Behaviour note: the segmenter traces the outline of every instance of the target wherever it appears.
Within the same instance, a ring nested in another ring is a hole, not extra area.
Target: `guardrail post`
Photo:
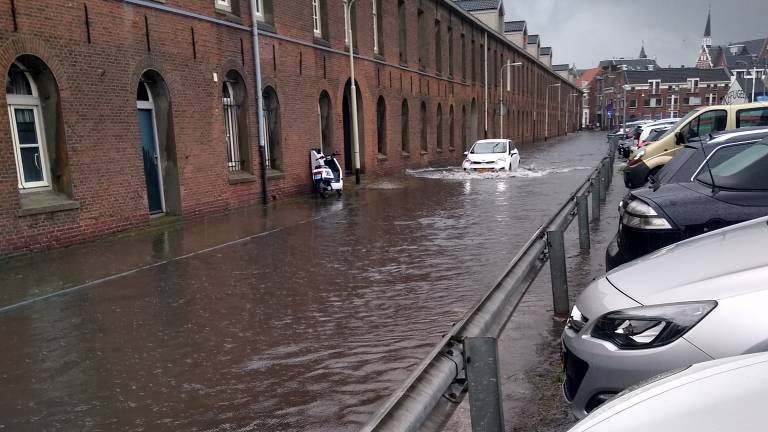
[[[600,205],[599,182],[598,180],[599,172],[596,178],[591,179],[590,191],[592,198],[592,221],[599,221],[600,217]]]
[[[504,432],[503,401],[500,378],[498,359],[497,340],[493,337],[466,337],[464,341],[465,360],[467,371],[467,376],[470,404],[471,423],[473,432]]]
[[[556,316],[566,316],[569,312],[569,303],[568,294],[566,262],[563,231],[557,230],[552,231],[547,231],[547,238],[549,249],[549,260],[553,298],[554,312]]]
[[[607,170],[608,172],[607,165],[609,159],[603,159],[599,172],[599,182],[600,198],[600,202],[602,203],[606,202],[607,196],[607,188],[608,182],[607,175],[608,177]]]
[[[590,241],[589,220],[587,195],[585,194],[576,197],[577,205],[578,226],[579,234],[579,244],[581,250],[589,250],[591,246]]]

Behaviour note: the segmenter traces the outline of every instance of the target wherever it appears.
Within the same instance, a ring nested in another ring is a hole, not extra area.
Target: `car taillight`
[[[641,157],[637,157],[629,161],[628,166],[634,166],[638,165],[643,161]]]

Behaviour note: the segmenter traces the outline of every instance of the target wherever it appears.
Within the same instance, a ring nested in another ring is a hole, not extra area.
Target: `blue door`
[[[147,190],[148,204],[150,214],[158,214],[164,211],[163,204],[162,189],[159,166],[159,156],[157,152],[157,147],[153,111],[149,109],[138,109],[139,125],[143,153],[144,171]]]

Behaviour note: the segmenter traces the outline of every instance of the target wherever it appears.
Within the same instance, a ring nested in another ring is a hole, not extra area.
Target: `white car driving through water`
[[[487,139],[475,142],[472,146],[469,151],[464,153],[466,157],[462,165],[463,171],[473,171],[480,172],[505,170],[509,171],[517,169],[520,161],[519,153],[514,144],[511,140],[503,139]]]

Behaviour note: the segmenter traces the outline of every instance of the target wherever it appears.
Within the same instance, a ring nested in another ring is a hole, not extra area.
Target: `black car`
[[[713,135],[709,142],[688,144],[652,179],[649,187],[630,191],[619,205],[620,218],[619,230],[606,251],[606,268],[610,269],[673,243],[733,224],[768,215],[768,128],[748,128]]]

